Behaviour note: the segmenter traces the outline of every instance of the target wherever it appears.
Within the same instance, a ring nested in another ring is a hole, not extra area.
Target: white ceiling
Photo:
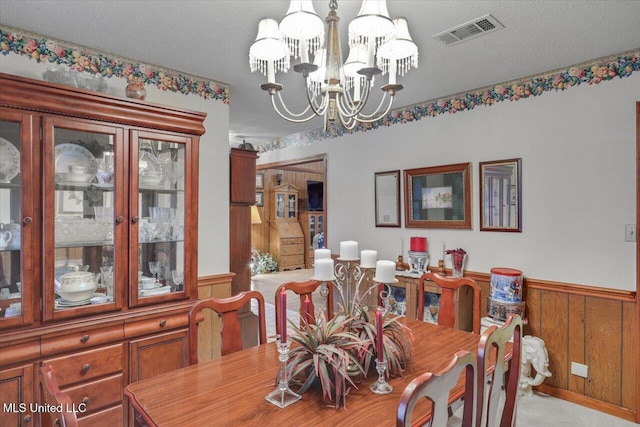
[[[320,117],[301,125],[294,125],[279,118],[273,110],[268,95],[258,87],[267,80],[259,73],[249,73],[248,50],[256,35],[259,20],[264,17],[279,19],[287,12],[288,0],[173,1],[109,0],[0,0],[0,23],[148,63],[155,64],[227,83],[230,87],[230,143],[237,144],[243,140],[256,144],[300,131],[323,126]],[[396,107],[417,103],[460,92],[572,65],[604,56],[640,48],[640,1],[564,1],[560,0],[498,1],[475,1],[387,0],[390,17],[408,17],[411,35],[421,51],[419,68],[398,79],[406,88],[397,95]],[[505,29],[450,47],[432,38],[434,34],[485,15],[490,13],[504,25]],[[348,23],[358,12],[361,0],[338,0],[344,57],[347,53],[346,32]],[[302,98],[302,78],[292,70],[287,75],[277,74],[277,80],[285,85],[283,96],[289,103]],[[329,12],[328,0],[316,1],[314,5],[321,18]],[[384,77],[376,80],[378,88]]]

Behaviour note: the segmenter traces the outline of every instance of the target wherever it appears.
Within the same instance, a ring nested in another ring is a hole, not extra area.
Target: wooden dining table
[[[387,380],[394,390],[388,395],[378,395],[371,392],[369,387],[377,378],[377,374],[373,373],[351,390],[346,399],[346,408],[341,406],[337,409],[330,403],[322,401],[322,390],[312,388],[302,394],[302,399],[284,408],[280,408],[265,400],[265,396],[276,387],[275,378],[280,366],[276,343],[265,344],[130,384],[124,390],[136,413],[136,419],[152,426],[321,426],[394,426],[397,408],[402,391],[415,377],[425,372],[438,372],[448,364],[456,352],[462,349],[476,354],[480,335],[410,319],[400,318],[412,330],[414,340],[411,367],[407,369],[402,377],[395,377]],[[464,385],[462,379],[450,394],[450,402],[462,397]]]

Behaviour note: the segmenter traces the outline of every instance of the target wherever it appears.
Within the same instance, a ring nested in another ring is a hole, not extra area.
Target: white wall
[[[228,137],[229,107],[221,101],[206,100],[197,96],[174,93],[147,86],[147,101],[179,108],[208,113],[205,122],[206,133],[200,139],[200,173],[198,269],[199,276],[225,273],[229,272],[229,154]],[[0,72],[38,79],[42,79],[42,73],[46,68],[46,64],[39,64],[22,56],[12,54],[8,55],[0,55]],[[108,94],[124,97],[125,79],[119,78],[112,78],[107,80],[109,85]]]
[[[521,269],[527,277],[619,289],[635,290],[635,243],[624,243],[624,225],[635,223],[636,131],[635,102],[640,100],[640,72],[629,77],[593,85],[584,85],[515,102],[505,102],[455,114],[445,114],[415,122],[318,142],[311,146],[261,153],[259,164],[327,152],[328,247],[338,253],[341,240],[357,240],[361,249],[377,249],[381,259],[397,259],[404,238],[405,260],[410,236],[420,235],[429,237],[431,263],[435,264],[440,256],[442,241],[449,248],[463,247],[468,253],[466,269],[487,273],[492,267],[503,266]],[[405,229],[403,208],[402,228],[376,228],[374,220],[374,172],[443,165],[472,161],[473,215],[473,230],[421,229]],[[479,232],[478,162],[513,158],[522,157],[522,233]]]

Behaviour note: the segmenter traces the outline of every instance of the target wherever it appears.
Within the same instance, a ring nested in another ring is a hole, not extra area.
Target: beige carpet
[[[517,408],[516,426],[521,427],[626,427],[639,426],[637,424],[612,416],[596,410],[575,404],[556,398],[542,394],[534,393],[534,395],[520,398]],[[313,269],[302,269],[290,271],[257,275],[252,277],[252,288],[263,293],[266,303],[266,310],[267,333],[272,339],[275,334],[275,312],[274,303],[276,289],[280,284],[291,281],[301,282],[309,280],[313,274]],[[299,299],[294,298],[287,298],[288,319],[298,322]],[[314,298],[314,305],[322,304],[322,300],[318,295],[318,299]]]

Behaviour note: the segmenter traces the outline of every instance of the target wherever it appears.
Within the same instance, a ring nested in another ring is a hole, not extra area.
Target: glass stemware
[[[175,284],[177,292],[182,290],[182,284],[184,279],[184,275],[183,271],[175,270],[174,269],[171,273],[173,282]]]
[[[149,267],[151,274],[155,277],[156,281],[158,279],[157,275],[159,271],[159,263],[156,261],[149,261]]]

